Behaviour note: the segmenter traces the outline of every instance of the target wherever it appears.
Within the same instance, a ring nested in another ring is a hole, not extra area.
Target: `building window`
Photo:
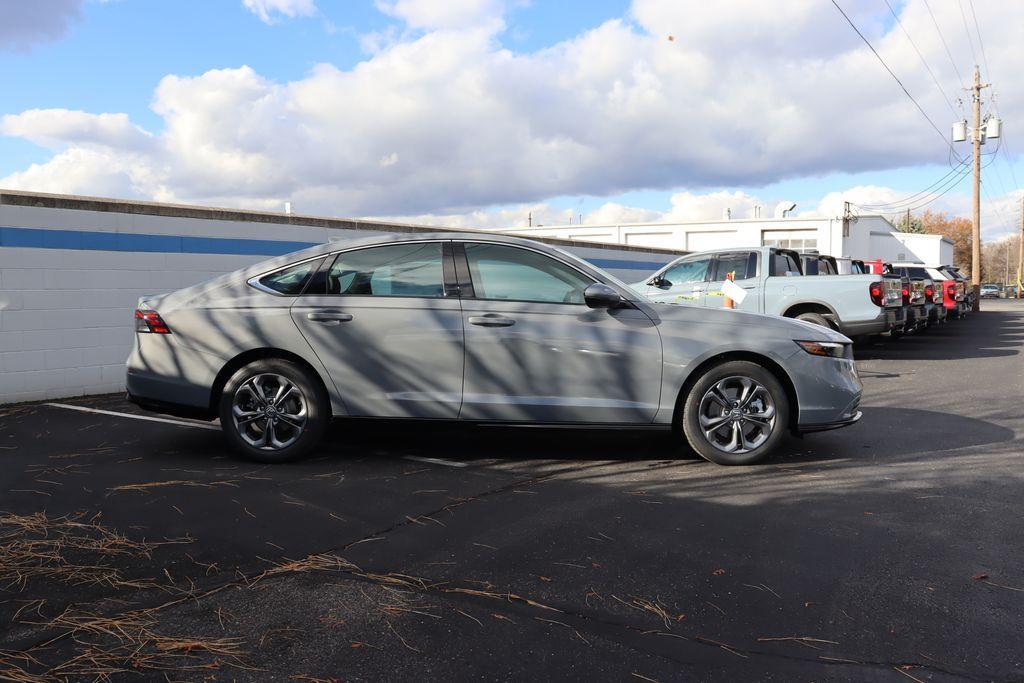
[[[813,251],[818,249],[817,235],[815,230],[762,230],[762,245],[772,247],[795,250],[801,252]]]

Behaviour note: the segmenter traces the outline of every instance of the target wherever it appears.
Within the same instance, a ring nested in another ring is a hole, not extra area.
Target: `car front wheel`
[[[294,363],[280,359],[264,359],[248,364],[237,371],[226,383],[220,399],[219,414],[223,431],[231,445],[245,457],[262,462],[273,463],[295,460],[311,452],[320,442],[326,429],[330,414],[329,403],[325,393],[308,371]]]
[[[788,427],[790,412],[789,400],[781,384],[774,374],[761,366],[748,361],[731,361],[709,368],[696,382],[683,402],[682,428],[687,441],[696,452],[709,461],[724,465],[745,465],[760,461],[776,448]]]

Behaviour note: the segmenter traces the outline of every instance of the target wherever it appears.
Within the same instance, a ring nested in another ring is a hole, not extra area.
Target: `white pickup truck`
[[[771,247],[755,247],[692,253],[672,262],[643,282],[631,285],[635,290],[656,302],[687,303],[710,307],[725,307],[722,286],[730,273],[735,284],[746,292],[733,306],[737,309],[794,318],[831,327],[850,337],[885,333],[897,328],[902,304],[900,279],[867,274],[803,276],[798,252]]]

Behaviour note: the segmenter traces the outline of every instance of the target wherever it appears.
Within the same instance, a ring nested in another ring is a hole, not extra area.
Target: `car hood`
[[[661,323],[689,325],[710,325],[721,326],[724,334],[728,335],[731,329],[741,330],[745,336],[755,329],[767,336],[809,341],[827,341],[845,343],[852,343],[849,338],[832,329],[806,322],[785,317],[740,311],[735,309],[709,308],[687,304],[645,303],[648,314]]]

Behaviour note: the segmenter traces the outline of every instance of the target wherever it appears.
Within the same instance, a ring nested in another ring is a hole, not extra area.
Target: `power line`
[[[964,160],[956,167],[949,171],[944,175],[922,190],[901,199],[890,202],[875,204],[862,205],[862,207],[879,208],[885,208],[898,206],[904,204],[913,203],[917,198],[927,194],[934,188],[944,183],[951,175],[966,173],[966,167],[968,161]]]
[[[942,95],[950,109],[955,117],[959,117],[958,113],[951,102],[945,91],[942,87],[931,68],[909,33],[902,23],[899,17],[888,0],[884,0],[885,4],[917,54],[919,58],[931,77],[935,85]]]
[[[943,34],[927,0],[923,0],[925,5],[947,54],[962,88],[966,88],[964,79],[960,73],[958,68]]]
[[[869,205],[865,206],[854,204],[860,208],[878,213],[902,213],[908,211],[915,211],[924,207],[940,198],[960,185],[963,181],[970,174],[966,169],[961,173],[952,177],[942,188],[938,188],[932,193],[935,195],[907,206],[899,206],[895,203],[888,205],[873,206]]]
[[[861,39],[866,44],[882,65],[898,84],[906,95],[913,103],[943,141],[945,145],[952,150],[957,159],[961,159],[960,155],[956,151],[952,146],[947,137],[936,125],[917,101],[909,92],[902,82],[891,69],[867,38],[865,37],[838,3],[837,0],[831,0],[834,5]]]
[[[980,26],[977,19],[973,0],[969,0],[972,15],[974,22],[980,48],[985,66],[986,75],[991,79],[991,71],[987,61],[987,57],[981,35],[980,30]]]
[[[974,44],[967,21],[963,6],[963,0],[959,0],[958,3],[964,27],[969,43],[972,55],[973,63],[977,64],[978,62]]]

